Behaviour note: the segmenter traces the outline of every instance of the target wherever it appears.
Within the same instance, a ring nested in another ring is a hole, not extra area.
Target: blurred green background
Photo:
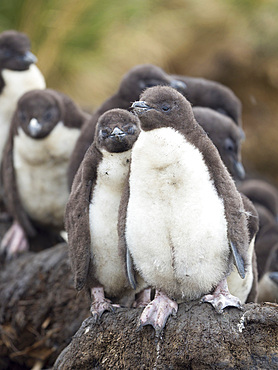
[[[278,49],[278,0],[272,0],[137,0],[0,0],[0,31],[7,29],[15,29],[24,32],[31,38],[32,50],[38,57],[38,65],[46,78],[47,86],[62,91],[70,96],[83,107],[92,111],[117,90],[120,80],[127,70],[137,64],[152,63],[161,67],[167,72],[209,78],[220,82],[230,87],[241,100],[243,107],[243,125],[247,136],[242,149],[243,163],[249,172],[265,177],[278,185]]]

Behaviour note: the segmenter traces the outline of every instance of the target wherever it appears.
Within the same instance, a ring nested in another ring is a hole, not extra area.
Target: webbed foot
[[[21,253],[25,252],[29,250],[29,245],[27,237],[24,230],[23,229],[18,222],[14,221],[12,225],[9,229],[5,234],[1,242],[0,249],[0,254],[5,256],[6,259],[9,260]]]
[[[205,295],[201,300],[201,304],[203,302],[212,304],[215,309],[217,313],[222,314],[225,307],[231,306],[236,307],[240,309],[242,308],[240,300],[236,297],[230,294],[227,283],[226,279],[225,277],[218,285],[212,294]]]
[[[92,301],[92,302],[90,310],[92,316],[95,322],[99,321],[99,320],[104,312],[107,311],[114,312],[115,308],[119,308],[120,306],[116,304],[112,304],[111,300],[106,299],[104,295],[104,291],[102,287],[96,287],[91,289]]]
[[[167,320],[170,315],[175,315],[178,310],[178,304],[174,301],[169,298],[164,292],[156,291],[154,300],[149,303],[145,308],[142,313],[140,319],[140,326],[152,325],[155,330],[157,335],[162,331],[166,324]]]

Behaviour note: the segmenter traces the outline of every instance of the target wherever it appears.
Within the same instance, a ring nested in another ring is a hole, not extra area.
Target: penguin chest
[[[103,158],[97,169],[97,179],[96,184],[93,190],[89,212],[89,216],[91,240],[91,245],[95,275],[99,282],[103,285],[104,289],[108,295],[115,296],[128,286],[124,272],[124,268],[119,257],[117,227],[119,206],[124,185],[129,169],[130,151],[119,153],[109,153],[103,150]]]
[[[33,89],[45,89],[45,83],[44,78],[39,70],[35,65],[31,65],[28,70],[24,71],[14,71],[6,69],[2,70],[2,76],[4,80],[5,85],[1,94],[0,95],[0,128],[1,132],[0,139],[0,159],[2,159],[2,154],[5,143],[7,139],[11,122],[12,116],[15,110],[18,99],[26,92]]]
[[[32,219],[44,225],[56,227],[62,230],[63,226],[64,210],[69,194],[67,183],[67,172],[69,159],[80,132],[80,130],[66,127],[60,122],[45,139],[37,140],[26,135],[22,129],[19,129],[18,135],[14,137],[14,166],[18,192],[24,209]]]
[[[130,177],[130,195],[127,212],[126,233],[127,244],[132,256],[137,270],[150,285],[163,290],[177,299],[195,299],[208,292],[224,277],[228,265],[229,251],[227,236],[227,226],[223,202],[218,196],[200,151],[190,143],[179,133],[171,128],[161,128],[147,132],[142,132],[134,146],[132,154]]]

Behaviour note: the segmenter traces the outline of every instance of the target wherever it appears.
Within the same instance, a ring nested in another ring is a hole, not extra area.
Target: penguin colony
[[[43,76],[35,64],[37,59],[30,51],[30,42],[27,36],[17,31],[5,31],[0,36],[0,126],[1,194],[13,223],[1,241],[0,251],[2,259],[16,258],[22,252],[50,247],[61,240],[66,230],[72,269],[77,290],[86,289],[91,295],[91,314],[97,321],[105,311],[112,311],[119,306],[144,308],[140,318],[140,326],[152,325],[158,334],[165,326],[168,318],[177,312],[179,303],[195,299],[209,303],[221,314],[228,305],[240,308],[243,303],[278,299],[278,190],[261,179],[246,179],[245,171],[241,162],[241,145],[245,137],[242,125],[240,101],[230,89],[216,82],[198,78],[168,74],[155,65],[138,65],[127,72],[121,80],[118,91],[104,102],[93,114],[86,113],[64,94],[46,87]]]

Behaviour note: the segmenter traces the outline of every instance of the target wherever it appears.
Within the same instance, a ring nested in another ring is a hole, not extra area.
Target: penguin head
[[[202,127],[217,148],[222,160],[226,166],[233,178],[239,180],[243,180],[245,176],[245,171],[241,161],[241,140],[242,142],[241,128],[230,118],[222,113],[219,113],[212,109],[203,107],[194,107],[193,112],[196,120]]]
[[[196,124],[190,104],[183,95],[171,87],[165,86],[157,86],[145,90],[141,96],[139,101],[134,102],[131,107],[140,119],[141,128],[146,131],[162,127],[173,127],[177,129],[183,128],[187,125]]]
[[[8,30],[10,31],[5,31],[0,34],[0,69],[8,69],[12,70],[21,71],[27,70],[32,63],[36,63],[37,59],[30,51],[30,42],[28,37],[24,34],[13,30]]]
[[[173,78],[168,75],[160,68],[154,65],[150,64],[145,64],[141,65],[138,65],[133,68],[124,76],[120,85],[119,91],[122,96],[129,101],[133,101],[139,98],[140,94],[146,89],[151,87],[160,85],[171,86],[177,90],[182,89],[186,86],[184,83]]]
[[[97,124],[95,138],[97,147],[100,149],[105,150],[111,153],[115,153],[127,151],[131,149],[134,143],[137,139],[140,131],[139,126],[139,121],[137,117],[133,114],[125,110],[121,109],[113,109],[104,113],[99,119]]]
[[[58,122],[62,121],[63,110],[60,102],[54,91],[47,89],[45,90],[33,90],[26,93],[19,99],[16,112],[15,111],[16,126],[17,128],[21,127],[26,134],[32,138],[37,139],[42,139],[49,135]]]

